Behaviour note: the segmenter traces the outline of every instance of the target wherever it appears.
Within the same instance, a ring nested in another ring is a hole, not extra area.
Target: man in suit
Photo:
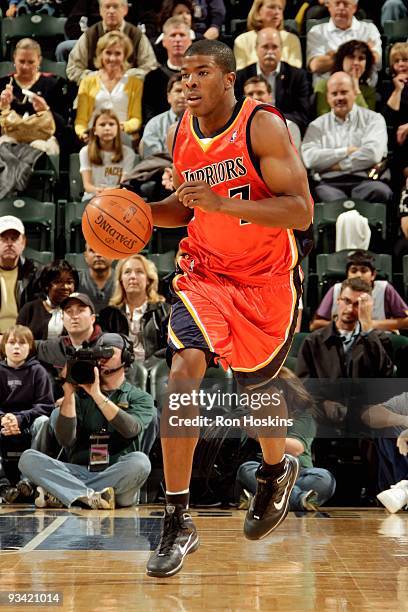
[[[244,84],[250,77],[262,75],[271,86],[272,90],[272,102],[287,118],[296,123],[303,134],[307,124],[310,105],[310,89],[306,72],[302,69],[293,67],[285,62],[281,61],[281,40],[278,30],[268,27],[259,31],[257,36],[256,51],[259,61],[237,72],[235,90],[237,96],[242,96],[244,92]]]

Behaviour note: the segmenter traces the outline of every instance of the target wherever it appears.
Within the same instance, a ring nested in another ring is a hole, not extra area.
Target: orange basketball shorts
[[[169,347],[173,352],[188,348],[198,348],[214,355],[215,359],[226,369],[230,366],[240,384],[247,386],[260,386],[277,375],[284,362],[290,347],[297,319],[299,298],[301,294],[301,273],[298,266],[284,275],[273,278],[267,286],[249,286],[238,283],[223,276],[202,276],[191,272],[178,275],[173,279],[173,290],[175,294],[175,300],[172,306],[169,324]]]

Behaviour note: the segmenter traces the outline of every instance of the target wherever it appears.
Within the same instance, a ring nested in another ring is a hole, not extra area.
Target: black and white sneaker
[[[158,547],[150,557],[147,564],[147,575],[155,577],[166,577],[171,576],[178,572],[182,567],[184,559],[186,555],[197,550],[199,543],[199,539],[195,527],[187,510],[181,506],[177,505],[166,505],[165,512],[160,542]]]
[[[299,466],[297,459],[289,455],[285,455],[286,460],[284,470],[282,474],[276,478],[269,477],[264,478],[259,467],[256,474],[257,482],[257,490],[255,495],[252,500],[246,515],[244,526],[244,533],[247,538],[251,540],[257,540],[263,538],[276,529],[285,518],[289,509],[289,500],[291,492],[298,476]]]

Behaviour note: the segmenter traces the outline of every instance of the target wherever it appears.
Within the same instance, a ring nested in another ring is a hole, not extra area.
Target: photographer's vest
[[[385,308],[384,304],[385,302],[385,291],[389,281],[379,280],[374,282],[372,294],[373,302],[372,318],[375,320],[382,320],[386,319]],[[337,314],[337,299],[340,297],[341,283],[336,283],[333,288],[332,317]]]
[[[86,30],[85,34],[87,42],[88,56],[88,69],[92,70],[96,70],[94,63],[98,39],[106,33],[104,30],[102,20]],[[125,25],[122,31],[129,37],[133,45],[133,52],[127,60],[131,67],[137,67],[138,65],[137,57],[139,44],[142,36],[141,30],[137,27],[125,21]]]

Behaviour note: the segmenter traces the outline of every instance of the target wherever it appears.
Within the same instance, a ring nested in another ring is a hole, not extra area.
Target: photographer
[[[94,381],[75,385],[67,381],[80,370],[86,378],[91,364],[82,362],[77,370],[72,369],[72,360],[67,368],[65,381],[63,386],[64,394],[60,408],[54,411],[51,418],[58,441],[66,450],[67,462],[59,461],[39,452],[30,450],[23,453],[18,466],[22,474],[37,486],[38,495],[35,501],[36,507],[69,507],[77,502],[94,509],[112,509],[116,506],[130,506],[136,503],[138,492],[149,475],[150,463],[146,455],[140,451],[142,434],[155,415],[152,397],[125,381],[125,368],[133,359],[131,343],[124,336],[108,333],[101,336],[95,346],[97,356],[101,349],[110,349],[93,370]]]
[[[79,349],[85,341],[88,346],[94,346],[101,334],[101,330],[99,326],[95,324],[95,308],[93,302],[86,294],[76,292],[71,294],[60,303],[63,313],[62,321],[67,334],[57,339],[39,341],[36,343],[38,358],[43,364],[61,368],[65,366],[70,349]]]

